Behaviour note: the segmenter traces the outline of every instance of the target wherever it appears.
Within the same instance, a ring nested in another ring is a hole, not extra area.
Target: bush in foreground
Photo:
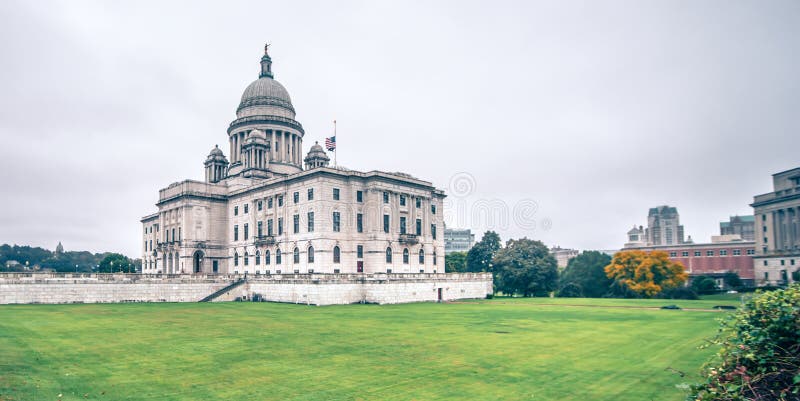
[[[794,284],[788,288],[760,294],[748,301],[742,309],[723,322],[715,342],[722,346],[716,357],[706,368],[705,382],[693,387],[687,400],[709,401],[748,400],[800,400],[800,284]]]

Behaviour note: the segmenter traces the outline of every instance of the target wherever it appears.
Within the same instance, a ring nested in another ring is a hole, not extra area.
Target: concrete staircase
[[[239,278],[239,279],[226,286],[207,296],[197,302],[211,302],[220,297],[227,294],[234,289],[246,283],[246,278]]]

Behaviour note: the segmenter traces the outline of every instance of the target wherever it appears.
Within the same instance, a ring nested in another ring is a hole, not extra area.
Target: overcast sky
[[[159,189],[186,178],[203,180],[203,160],[216,143],[228,154],[226,131],[245,87],[257,77],[264,42],[270,41],[276,79],[287,88],[306,132],[303,149],[331,134],[333,118],[338,120],[339,164],[358,170],[403,171],[432,182],[449,193],[446,213],[451,226],[498,230],[503,238],[526,236],[554,245],[584,249],[619,249],[632,224],[646,224],[647,209],[664,203],[677,207],[687,233],[700,242],[719,232],[718,223],[735,214],[752,214],[752,196],[771,191],[771,174],[800,165],[800,1],[706,1],[392,2],[179,2],[167,1],[90,2],[0,1],[0,121],[1,155],[0,243],[30,244],[51,249],[61,240],[67,250],[117,251],[140,257],[141,216],[154,212]],[[508,221],[473,217],[475,205],[502,205],[508,207]]]

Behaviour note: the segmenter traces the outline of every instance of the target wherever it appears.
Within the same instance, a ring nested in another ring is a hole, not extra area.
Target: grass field
[[[514,298],[446,304],[368,305],[317,307],[267,303],[49,305],[0,306],[0,400],[546,400],[682,400],[685,394],[676,385],[696,381],[699,369],[714,349],[698,350],[698,346],[714,334],[723,313],[702,311],[717,304],[738,304],[736,300],[660,301],[577,299],[520,299]],[[699,310],[650,310],[666,303]],[[674,373],[673,369],[687,373],[685,378]]]

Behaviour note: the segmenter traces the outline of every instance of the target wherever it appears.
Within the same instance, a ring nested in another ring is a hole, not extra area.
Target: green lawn
[[[697,350],[707,337],[713,336],[722,313],[692,310],[639,309],[673,303],[702,310],[721,301],[647,301],[579,299],[518,299],[514,298],[448,304],[364,305],[321,307],[266,303],[49,305],[0,306],[0,400],[58,400],[85,400],[623,400],[682,400],[685,394],[675,385],[696,381],[700,367],[713,350]],[[687,372],[683,378],[670,369]]]

